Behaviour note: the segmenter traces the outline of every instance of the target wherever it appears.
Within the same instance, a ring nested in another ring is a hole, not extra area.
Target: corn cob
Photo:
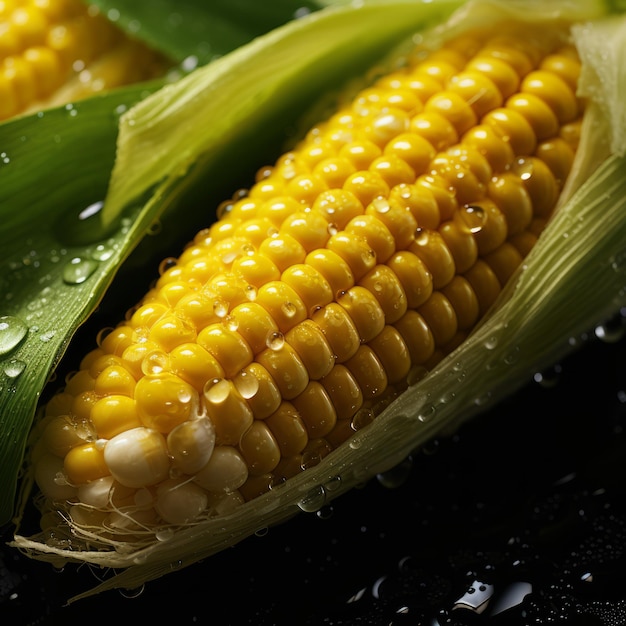
[[[163,74],[167,66],[165,59],[139,42],[127,36],[100,13],[97,7],[87,5],[80,0],[7,0],[0,5],[0,120],[48,106],[62,104],[113,88],[149,79]]]
[[[494,37],[480,33],[447,42],[438,51],[417,50],[404,68],[377,80],[325,123],[314,127],[298,146],[258,173],[255,185],[219,206],[219,221],[197,235],[178,259],[164,259],[156,285],[116,328],[106,329],[62,390],[48,402],[33,455],[36,479],[42,494],[43,530],[55,528],[57,510],[91,547],[150,541],[165,528],[191,524],[232,509],[318,463],[462,342],[488,310],[536,240],[555,207],[575,153],[583,107],[575,94],[579,64],[574,50],[556,33],[530,39],[513,28]]]

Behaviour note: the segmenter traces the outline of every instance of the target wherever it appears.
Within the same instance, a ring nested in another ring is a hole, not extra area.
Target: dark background
[[[261,536],[255,536],[205,561],[147,584],[140,592],[125,594],[114,591],[64,607],[69,596],[96,584],[95,574],[87,567],[68,566],[60,573],[47,564],[31,561],[4,545],[0,546],[0,625],[13,626],[61,624],[69,626],[99,621],[124,624],[146,619],[153,623],[225,625],[341,625],[548,624],[626,625],[626,310],[612,322],[610,340],[598,338],[592,329],[579,350],[545,374],[541,383],[531,379],[521,391],[461,428],[454,437],[430,443],[397,469],[344,496],[317,514],[303,514]]]

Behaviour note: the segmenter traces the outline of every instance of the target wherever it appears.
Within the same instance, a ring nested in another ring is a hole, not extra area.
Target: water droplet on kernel
[[[269,333],[266,339],[266,346],[272,350],[279,350],[283,347],[284,343],[284,337],[282,333],[278,331],[274,331]]]
[[[482,207],[474,205],[467,205],[461,210],[460,215],[463,222],[467,227],[471,233],[475,234],[481,231],[485,225],[487,218],[487,214]]]
[[[222,300],[218,299],[213,302],[213,307],[215,315],[220,318],[225,318],[228,313],[228,303]]]
[[[154,350],[146,355],[141,364],[141,370],[145,376],[155,376],[160,374],[168,368],[169,357],[166,353],[158,350]]]
[[[213,404],[220,404],[225,401],[230,393],[230,386],[228,380],[218,378],[210,380],[205,384],[203,392],[205,399]]]
[[[251,285],[247,285],[245,289],[245,294],[248,300],[252,301],[256,300],[257,296],[257,290],[255,286]]]
[[[28,327],[24,321],[19,318],[12,316],[0,316],[0,355],[6,354],[17,348],[25,337],[28,331]]]
[[[234,383],[241,396],[245,399],[250,399],[259,391],[259,380],[254,376],[246,372],[240,372],[233,380]]]
[[[289,318],[291,318],[295,316],[297,312],[297,308],[295,304],[289,301],[282,304],[281,309],[285,316]]]
[[[372,200],[371,205],[374,210],[378,213],[384,214],[390,211],[391,207],[387,199],[383,197],[377,197]]]

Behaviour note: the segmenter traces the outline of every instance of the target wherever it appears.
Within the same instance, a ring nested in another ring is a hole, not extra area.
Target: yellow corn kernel
[[[312,267],[324,277],[330,286],[334,294],[342,292],[348,289],[354,285],[354,277],[348,264],[341,256],[329,249],[320,249],[312,252],[306,257],[305,263]]]
[[[513,32],[485,39],[481,33],[448,42],[439,53],[409,55],[407,65],[363,90],[352,104],[311,130],[293,150],[258,172],[251,190],[239,190],[218,207],[218,223],[199,232],[178,259],[164,259],[156,285],[118,327],[101,332],[97,347],[82,360],[79,372],[67,378],[66,389],[47,404],[43,438],[36,447],[36,479],[47,499],[72,498],[63,515],[91,521],[87,507],[98,506],[112,535],[132,534],[167,524],[188,524],[228,511],[320,462],[358,429],[365,428],[395,398],[465,340],[495,301],[532,247],[553,212],[579,142],[582,104],[574,95],[580,63],[557,37],[531,43]],[[81,33],[56,33],[58,47],[70,50]],[[125,518],[115,506],[140,509]]]
[[[344,419],[351,418],[363,404],[363,394],[356,380],[350,370],[343,364],[337,364],[329,374],[320,381],[327,393],[331,401],[337,415],[342,415]]]
[[[176,426],[187,420],[192,414],[197,393],[192,387],[180,378],[168,373],[143,377],[137,382],[135,393],[137,412],[142,423],[147,427],[163,433],[168,433]]]
[[[482,123],[493,128],[497,135],[509,143],[515,155],[529,155],[533,153],[537,142],[537,137],[529,121],[518,111],[510,107],[496,109],[486,114],[482,119]]]
[[[367,345],[360,346],[355,355],[345,363],[354,377],[361,390],[361,392],[366,400],[374,398],[382,394],[387,389],[387,376],[383,366],[379,360],[372,348]]]
[[[419,307],[418,311],[424,319],[431,331],[435,340],[436,345],[444,345],[451,340],[458,328],[456,313],[449,300],[439,291],[435,291],[427,301]]]
[[[405,314],[407,307],[407,299],[401,284],[395,273],[386,265],[378,265],[361,279],[359,285],[372,293],[378,302],[383,313],[386,324],[392,324]]]
[[[280,271],[270,258],[264,255],[259,254],[249,255],[235,259],[232,266],[232,272],[254,288],[260,287],[266,283],[280,278]]]
[[[291,457],[303,451],[309,440],[307,427],[303,421],[302,416],[290,402],[283,401],[275,412],[267,418],[266,422],[272,433],[279,447],[282,458]]]
[[[376,262],[376,256],[374,251],[367,243],[364,239],[348,231],[342,231],[331,236],[328,241],[327,248],[329,251],[334,252],[348,265],[351,276],[357,281],[366,273],[373,268]]]
[[[281,272],[294,264],[303,262],[306,255],[306,251],[298,241],[290,235],[286,233],[277,233],[269,239],[265,239],[258,249],[259,254],[267,257]]]
[[[366,215],[373,216],[383,224],[388,230],[394,239],[395,249],[403,249],[409,246],[414,236],[417,225],[416,219],[403,203],[398,203],[391,201],[386,198],[377,198],[368,205],[365,212]]]
[[[257,360],[268,372],[276,384],[282,397],[289,400],[300,394],[309,382],[308,372],[298,354],[284,339],[281,334],[276,343],[257,355]]]
[[[329,189],[319,194],[312,205],[313,212],[320,213],[325,219],[327,223],[327,233],[329,224],[336,230],[342,230],[352,218],[363,213],[363,205],[351,191],[344,189]]]
[[[278,327],[280,332],[284,333],[307,317],[308,311],[305,304],[295,291],[286,282],[280,281],[272,281],[262,286],[257,292],[255,302],[261,305],[270,315],[274,320]]]
[[[94,443],[83,443],[71,448],[64,458],[64,469],[70,483],[77,485],[82,484],[109,475],[110,471],[105,459],[103,450]]]
[[[250,474],[255,475],[265,474],[272,471],[276,466],[280,460],[281,454],[279,446],[270,429],[267,424],[260,420],[255,420],[251,426],[243,435],[239,444],[239,448],[246,463]]]
[[[324,385],[318,381],[311,381],[300,394],[291,401],[301,418],[306,428],[307,435],[311,439],[322,437],[329,433],[334,428],[337,417],[337,412],[331,398]]]
[[[112,365],[107,367],[95,378],[94,391],[99,396],[113,394],[126,395],[132,397],[135,390],[136,382],[133,376],[126,368],[121,365]]]
[[[432,278],[432,284],[434,289],[439,289],[448,284],[455,274],[455,266],[453,257],[443,238],[438,231],[431,231],[420,229],[419,233],[410,247],[410,251],[418,257],[428,269]]]
[[[338,304],[334,302],[312,314],[312,320],[317,324],[327,341],[335,357],[336,362],[340,363],[351,357],[356,351],[360,343],[360,339],[358,331],[354,323],[346,310]]]
[[[42,434],[42,438],[46,451],[63,459],[70,449],[85,442],[90,433],[81,428],[66,415],[59,415],[53,417],[46,425]]]
[[[216,358],[201,346],[196,343],[185,343],[175,347],[169,354],[169,366],[173,373],[192,386],[200,393],[203,389],[207,379],[220,378],[225,376],[224,370]]]
[[[475,293],[467,279],[460,275],[456,275],[451,282],[442,289],[443,294],[451,304],[456,314],[458,328],[462,330],[473,328],[477,321],[480,313],[478,300]]]
[[[411,361],[408,348],[400,332],[393,325],[386,325],[384,328],[369,344],[381,365],[389,384],[391,385],[402,383],[406,378],[411,366]]]
[[[108,395],[96,401],[91,410],[90,417],[99,438],[110,439],[116,435],[130,429],[142,426],[137,412],[135,400],[129,396],[119,395]]]
[[[207,382],[204,389],[203,394],[205,401],[204,405],[208,416],[213,422],[216,435],[216,444],[221,445],[236,445],[245,431],[252,425],[254,418],[252,411],[231,380],[225,379],[215,379]]]
[[[288,344],[295,350],[308,373],[309,379],[314,380],[320,379],[330,372],[335,363],[335,356],[320,326],[308,319],[291,328],[284,337]]]
[[[309,265],[305,264],[296,264],[285,270],[281,276],[281,281],[289,286],[299,297],[303,303],[306,310],[310,312],[318,309],[332,302],[334,295],[330,286],[321,274],[315,269]]]
[[[227,377],[231,377],[251,362],[253,358],[253,354],[249,345],[236,330],[231,330],[227,325],[220,323],[216,323],[207,327],[200,332],[197,339],[199,345],[209,352],[221,366]]]
[[[324,214],[320,214],[316,211],[304,211],[300,212],[296,212],[284,220],[281,225],[281,232],[291,236],[304,248],[307,253],[320,248],[324,247],[329,236],[329,221],[326,220]]]

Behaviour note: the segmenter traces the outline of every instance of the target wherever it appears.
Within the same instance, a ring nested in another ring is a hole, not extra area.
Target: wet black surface
[[[543,384],[532,380],[520,392],[463,428],[454,438],[432,443],[394,472],[344,496],[317,514],[303,514],[262,536],[254,537],[204,562],[147,584],[135,598],[114,591],[64,607],[66,598],[96,582],[92,570],[67,566],[61,574],[48,565],[30,561],[8,548],[0,547],[0,624],[15,626],[60,624],[73,625],[100,619],[125,623],[144,618],[156,623],[230,625],[420,625],[529,624],[626,625],[626,339],[604,341],[591,334],[582,349],[560,363],[560,372],[545,373]]]

